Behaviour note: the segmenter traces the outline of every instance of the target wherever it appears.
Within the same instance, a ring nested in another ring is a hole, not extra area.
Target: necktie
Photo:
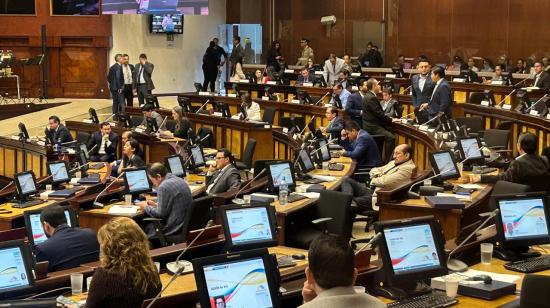
[[[143,65],[140,65],[140,70],[138,76],[138,83],[141,83],[142,76],[143,70]]]

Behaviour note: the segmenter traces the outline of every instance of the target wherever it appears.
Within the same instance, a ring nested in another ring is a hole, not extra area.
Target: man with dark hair
[[[123,96],[125,100],[127,106],[133,106],[133,100],[134,96],[133,93],[134,89],[135,69],[134,65],[129,64],[129,56],[126,54],[122,54],[122,68],[124,80]]]
[[[150,63],[147,59],[147,55],[142,53],[139,57],[139,62],[135,66],[135,71],[134,88],[136,89],[138,97],[139,105],[142,106],[145,104],[145,97],[151,94],[153,89],[156,89],[152,80],[152,75],[154,68],[154,64]]]
[[[242,64],[242,60],[244,57],[244,50],[240,43],[241,40],[240,37],[235,35],[234,37],[233,35],[233,48],[229,58],[230,64],[230,72],[234,72],[238,61],[241,60],[241,64]]]
[[[542,62],[538,61],[534,63],[535,80],[533,84],[534,87],[538,87],[539,88],[543,91],[548,91],[550,88],[550,73],[544,69]]]
[[[234,160],[232,154],[228,149],[223,148],[218,150],[215,159],[216,159],[215,164],[210,166],[206,175],[206,193],[210,195],[219,193],[239,189],[241,179],[240,174],[233,164]]]
[[[415,108],[419,108],[422,104],[430,102],[429,101],[432,93],[436,83],[433,83],[429,75],[431,66],[427,60],[421,59],[418,64],[417,67],[420,73],[412,77],[412,85],[411,89],[412,101]]]
[[[64,143],[73,141],[73,139],[69,131],[65,126],[60,123],[60,119],[57,115],[53,115],[49,117],[49,129],[45,129],[48,130],[45,135],[49,135],[54,140],[49,140],[54,142],[55,143]]]
[[[163,226],[160,232],[165,235],[172,235],[181,233],[186,231],[187,226],[191,212],[193,200],[190,188],[185,180],[169,173],[167,168],[161,163],[152,163],[147,172],[149,178],[157,190],[157,201],[150,200],[139,202],[137,205],[148,215],[154,218],[160,219]],[[144,229],[149,238],[153,240],[157,238],[153,224],[147,224]]]
[[[58,205],[50,205],[41,212],[40,219],[43,228],[48,240],[37,245],[35,249],[35,254],[36,262],[48,261],[48,272],[52,272],[76,267],[82,264],[99,260],[99,245],[94,231],[87,229],[82,229],[69,226],[65,215],[65,208]]]
[[[363,123],[362,119],[363,111],[363,98],[368,91],[367,84],[367,80],[361,79],[359,83],[359,91],[355,92],[349,96],[345,109],[346,112],[350,118],[352,120],[357,123],[360,128],[362,127]]]
[[[325,115],[329,123],[327,127],[320,127],[321,131],[326,134],[328,134],[330,139],[336,139],[338,144],[341,137],[341,132],[344,127],[344,120],[338,116],[338,109],[332,106],[331,107],[327,107]]]
[[[387,306],[374,297],[363,292],[359,293],[355,292],[353,287],[357,277],[358,271],[354,264],[355,259],[353,250],[345,239],[328,235],[321,235],[311,243],[308,254],[308,266],[305,271],[306,277],[302,291],[304,303],[300,308],[331,307],[361,307],[380,308]]]
[[[107,122],[103,122],[100,126],[100,131],[93,134],[90,138],[88,142],[87,147],[89,149],[90,161],[97,162],[113,162],[116,158],[116,154],[119,136],[116,133],[112,132],[111,125]]]
[[[381,165],[381,160],[377,146],[372,136],[358,126],[358,124],[353,121],[347,121],[344,126],[344,128],[341,132],[341,144],[344,148],[342,155],[346,157],[350,157],[357,162],[360,167],[373,167]]]
[[[309,40],[305,38],[302,38],[300,42],[300,46],[302,47],[301,55],[298,59],[296,66],[307,66],[308,62],[309,59],[314,60],[314,53],[313,49],[309,46]]]
[[[109,85],[109,90],[110,90],[113,102],[112,109],[112,114],[117,114],[124,110],[124,97],[123,93],[124,87],[124,77],[122,69],[122,54],[116,54],[114,60],[115,58],[115,63],[110,67],[107,78]]]
[[[363,124],[363,129],[372,135],[382,135],[386,137],[385,144],[385,151],[389,157],[395,146],[395,136],[386,127],[392,123],[392,119],[385,114],[377,95],[380,91],[380,86],[378,81],[374,78],[367,79],[367,88],[368,92],[364,95],[362,105],[363,103],[363,112],[362,116]]]
[[[154,109],[153,105],[149,104],[146,104],[142,106],[141,110],[144,117],[142,123],[139,125],[146,127],[147,125],[147,119],[152,117],[155,121],[159,129],[160,129],[163,122],[164,121],[161,115],[156,111]]]
[[[297,76],[296,85],[302,85],[305,83],[310,83],[314,85],[315,84],[317,80],[315,76],[310,74],[309,68],[305,67],[303,69],[302,67],[301,73],[298,77]]]
[[[329,86],[333,85],[338,79],[340,73],[344,66],[344,60],[340,59],[336,55],[331,53],[328,60],[326,60],[324,64],[323,75],[326,82]]]
[[[452,118],[452,94],[450,86],[445,79],[445,71],[442,67],[436,66],[432,68],[431,79],[434,82],[435,86],[429,103],[424,103],[420,106],[420,110],[427,110],[429,115],[430,119],[435,117],[439,115],[440,113],[444,113],[448,118]]]
[[[513,161],[511,163],[507,170],[497,175],[482,175],[470,174],[470,181],[473,183],[494,183],[500,180],[522,184],[531,177],[550,173],[550,167],[548,159],[546,157],[537,155],[538,141],[537,136],[528,132],[524,132],[519,137],[516,146],[517,151],[520,155]]]
[[[336,108],[340,108],[344,109],[346,108],[349,97],[352,94],[340,83],[338,83],[333,86],[333,94],[331,99],[330,104]]]

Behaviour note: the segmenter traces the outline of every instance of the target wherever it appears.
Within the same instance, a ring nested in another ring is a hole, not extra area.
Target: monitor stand
[[[530,250],[529,247],[518,247],[511,249],[505,249],[501,247],[495,247],[493,253],[493,257],[506,261],[513,261],[522,260],[530,258],[537,257],[541,256],[541,253],[536,251]]]
[[[394,300],[399,300],[418,296],[432,292],[432,288],[424,282],[412,281],[414,282],[402,282],[375,288],[372,290],[374,295],[380,296]]]
[[[199,174],[203,171],[202,170],[197,168],[192,168],[194,169],[189,169],[186,171],[190,174]]]
[[[432,180],[432,186],[437,186],[441,187],[446,191],[452,190],[454,187],[454,185],[448,181],[441,181],[437,178],[433,179]]]

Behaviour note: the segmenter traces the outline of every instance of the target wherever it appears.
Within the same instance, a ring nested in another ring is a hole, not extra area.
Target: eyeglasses
[[[216,161],[217,160],[225,159],[225,157],[215,157]]]

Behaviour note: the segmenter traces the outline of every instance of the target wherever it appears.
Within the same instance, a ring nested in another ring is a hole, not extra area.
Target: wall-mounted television
[[[54,16],[80,15],[91,16],[95,16],[99,15],[100,1],[98,0],[50,0],[51,8],[51,15]]]
[[[160,33],[179,34],[183,34],[183,28],[184,16],[181,14],[154,14],[150,16],[150,33]]]
[[[36,15],[36,9],[35,0],[0,0],[0,15]]]
[[[157,14],[155,15],[170,14],[197,15],[208,15],[208,10],[209,0],[102,0],[101,5],[102,14]]]

